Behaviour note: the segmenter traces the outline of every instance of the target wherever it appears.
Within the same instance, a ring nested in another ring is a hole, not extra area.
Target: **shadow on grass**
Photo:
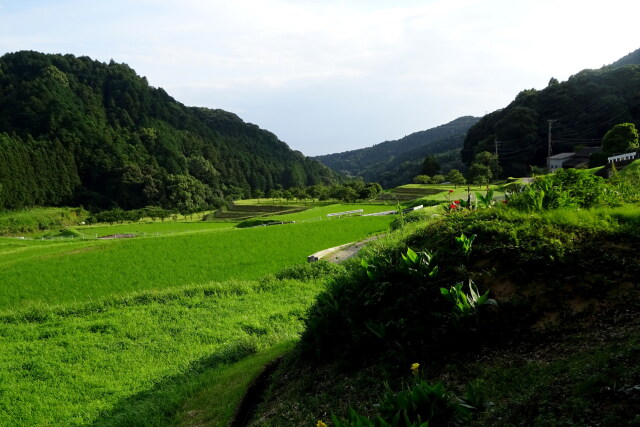
[[[202,389],[221,368],[237,362],[257,352],[257,343],[249,339],[237,341],[224,347],[217,352],[194,362],[181,373],[164,379],[151,388],[121,400],[109,411],[100,415],[93,425],[98,426],[157,426],[170,424],[181,405],[187,398]]]

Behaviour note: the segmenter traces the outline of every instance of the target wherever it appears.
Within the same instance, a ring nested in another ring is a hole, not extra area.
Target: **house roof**
[[[548,158],[551,160],[562,160],[570,158],[574,156],[576,154],[572,152],[568,152],[566,153],[559,153]]]
[[[576,153],[576,157],[584,157],[588,158],[594,153],[601,151],[603,149],[600,147],[585,147],[578,152]]]

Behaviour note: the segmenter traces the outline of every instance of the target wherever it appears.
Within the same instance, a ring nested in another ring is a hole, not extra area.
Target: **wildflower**
[[[503,205],[504,204],[507,204],[509,202],[506,200],[502,200]]]
[[[455,205],[460,205],[460,200],[455,200],[453,203],[457,204]]]
[[[451,209],[455,209],[457,207],[456,204],[452,204],[448,207]]]
[[[453,193],[455,191],[451,189],[450,188],[449,193]]]
[[[412,364],[410,369],[415,373],[418,371],[420,364],[418,363],[414,363]]]
[[[317,427],[327,427],[327,423],[326,425],[322,420],[318,420],[317,425]]]

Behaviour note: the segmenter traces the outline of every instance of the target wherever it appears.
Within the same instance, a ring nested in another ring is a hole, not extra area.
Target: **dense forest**
[[[38,205],[80,204],[91,209],[118,208],[131,209],[152,205],[185,211],[211,206],[220,206],[224,201],[276,189],[335,182],[336,176],[330,169],[290,148],[273,134],[243,121],[236,115],[222,110],[188,107],[176,101],[162,89],[151,87],[145,77],[140,77],[129,66],[112,61],[108,64],[83,57],[43,54],[29,50],[0,56],[0,209],[13,209]]]
[[[521,176],[529,172],[531,166],[545,166],[548,149],[549,134],[551,134],[552,153],[573,152],[583,147],[600,146],[603,136],[618,123],[633,123],[637,128],[640,124],[640,64],[640,49],[614,63],[596,70],[584,70],[570,77],[567,81],[560,82],[553,77],[544,90],[524,90],[505,108],[486,115],[468,131],[461,154],[463,162],[469,165],[478,153],[485,151],[493,153],[497,150],[504,176]]]
[[[462,146],[467,130],[480,119],[475,117],[465,116],[443,125],[431,129],[413,133],[398,140],[382,142],[371,147],[339,153],[314,157],[319,161],[337,171],[350,175],[363,177],[367,181],[379,182],[386,188],[408,183],[417,175],[422,173],[421,169],[425,156],[434,155],[438,160],[443,170],[448,170],[462,167],[459,156],[459,151]]]

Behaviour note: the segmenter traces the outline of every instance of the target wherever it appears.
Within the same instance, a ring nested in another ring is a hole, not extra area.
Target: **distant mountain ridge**
[[[336,176],[330,169],[290,148],[273,134],[241,119],[237,115],[221,110],[187,107],[170,97],[163,89],[151,87],[146,80],[125,64],[112,61],[108,64],[72,55],[55,55],[23,51],[0,56],[0,209],[14,209],[37,205],[82,204],[86,207],[131,209],[152,205],[185,211],[223,204],[228,199],[250,196],[257,190],[266,192],[281,185],[285,188],[335,182]]]
[[[627,65],[640,65],[640,49],[638,49],[632,52],[611,64],[610,63],[609,67],[616,68],[621,67]]]
[[[409,182],[416,175],[420,173],[420,167],[425,156],[429,154],[441,155],[461,148],[467,130],[481,118],[465,116],[456,119],[446,124],[430,129],[413,133],[397,140],[387,141],[365,148],[338,153],[313,157],[333,170],[355,176],[360,176],[369,181],[379,182],[386,187]]]

